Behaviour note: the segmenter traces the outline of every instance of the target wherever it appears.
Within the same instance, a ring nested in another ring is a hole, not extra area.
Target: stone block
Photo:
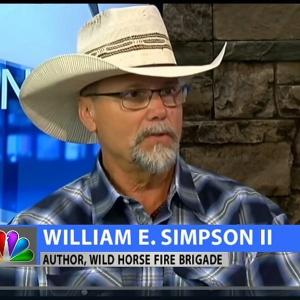
[[[220,40],[281,40],[300,39],[300,5],[296,4],[248,4],[243,3],[243,4],[213,4],[214,38]]]
[[[236,61],[234,62],[243,61],[257,61],[261,62],[282,61],[284,62],[289,61],[300,61],[300,40],[286,40],[284,41],[228,41],[224,57],[224,61]],[[214,41],[214,55],[216,55],[221,49],[224,44],[224,41]]]
[[[192,89],[190,93],[187,98],[186,102],[183,106],[184,118],[186,120],[193,120],[210,119],[211,117],[213,104],[212,77],[211,72],[206,72],[194,77],[191,83]]]
[[[276,91],[276,99],[278,107],[279,115],[282,117],[295,118],[299,118],[300,116],[300,85],[295,85],[293,86],[277,86]]]
[[[172,42],[173,52],[174,50],[176,60],[178,65],[197,65],[206,64],[210,63],[213,59],[213,54],[212,43],[210,42]]]
[[[277,73],[276,71],[277,77],[277,82],[278,84],[282,84],[295,85],[300,84],[300,62],[292,62],[288,63],[278,63],[277,66]],[[300,44],[299,46],[299,54],[300,52]]]
[[[171,41],[203,41],[212,40],[212,8],[210,4],[185,3],[186,4],[173,4],[164,4],[163,12],[163,16],[169,35]]]
[[[296,129],[296,123],[292,120],[237,120],[233,121],[201,121],[197,122],[187,121],[183,124],[182,144],[187,144],[191,145],[200,144],[226,144],[231,143],[252,144],[268,142],[284,142],[282,141],[292,142],[295,137]]]
[[[278,143],[267,143],[251,145],[207,145],[188,147],[182,147],[181,154],[186,161],[191,164],[204,169],[213,171],[217,173],[237,180],[247,185],[268,196],[284,196],[290,194],[290,179],[292,160],[291,148],[290,144],[283,142]]]
[[[272,64],[240,63],[224,63],[214,70],[214,77],[215,83],[214,87],[215,115],[215,119],[242,118],[253,118],[257,117],[262,118],[270,118],[274,116],[276,111],[274,103],[273,90],[274,77]]]
[[[294,160],[294,165],[299,166],[300,166],[300,131],[298,128],[294,142],[293,148]]]
[[[294,167],[292,168],[291,183],[291,188],[292,190],[296,190],[300,191],[300,167]],[[299,208],[300,210],[300,205]]]

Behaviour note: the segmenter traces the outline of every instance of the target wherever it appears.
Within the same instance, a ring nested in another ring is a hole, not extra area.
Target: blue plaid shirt
[[[32,208],[19,214],[10,224],[288,224],[287,217],[276,204],[254,190],[228,178],[196,168],[184,162],[182,158],[178,156],[175,176],[165,205],[153,220],[145,211],[140,203],[117,192],[107,177],[101,165],[101,152],[95,169],[90,173],[63,187]],[[32,286],[49,287],[53,286],[84,287],[94,286],[111,287],[135,286],[142,287],[182,286],[247,286],[251,287],[264,286],[299,286],[300,280],[300,255],[296,253],[250,253],[230,253],[230,267],[174,267],[94,268],[24,267],[16,269],[0,270],[0,281],[3,285]]]

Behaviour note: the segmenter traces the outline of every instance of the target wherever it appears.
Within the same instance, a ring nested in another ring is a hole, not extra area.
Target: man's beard
[[[144,129],[139,132],[136,137],[132,144],[131,151],[131,157],[132,161],[136,164],[142,169],[152,174],[159,174],[168,171],[175,165],[176,161],[177,154],[179,150],[179,139],[175,131],[171,128],[167,126],[163,123],[159,123],[155,125]],[[173,141],[169,147],[163,144],[158,142],[154,146],[151,150],[146,150],[142,149],[141,144],[145,138],[154,134],[167,134],[171,137]]]

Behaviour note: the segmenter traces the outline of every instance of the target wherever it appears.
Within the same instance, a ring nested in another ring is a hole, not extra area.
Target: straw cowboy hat
[[[55,57],[42,64],[32,71],[23,84],[20,93],[20,102],[25,113],[37,127],[49,135],[64,141],[79,143],[98,143],[96,134],[88,131],[81,122],[78,115],[78,105],[79,93],[82,88],[93,82],[114,76],[131,73],[148,76],[170,77],[189,77],[213,69],[219,65],[225,52],[225,45],[218,56],[211,64],[195,66],[178,66],[176,62],[165,25],[158,9],[152,5],[144,5],[122,8],[111,9],[102,12],[94,17],[80,30],[77,45],[78,52],[74,54],[69,54]]]

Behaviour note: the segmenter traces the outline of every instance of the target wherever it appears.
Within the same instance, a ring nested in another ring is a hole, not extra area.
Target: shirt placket
[[[131,268],[136,272],[136,276],[132,276],[132,278],[136,278],[138,280],[132,283],[133,285],[137,285],[141,287],[158,287],[163,286],[163,267],[142,267],[140,268]],[[141,204],[133,200],[128,199],[124,199],[124,203],[129,206],[129,212],[130,216],[128,216],[131,222],[130,223],[141,225],[149,225],[153,224],[151,217],[145,211]]]

